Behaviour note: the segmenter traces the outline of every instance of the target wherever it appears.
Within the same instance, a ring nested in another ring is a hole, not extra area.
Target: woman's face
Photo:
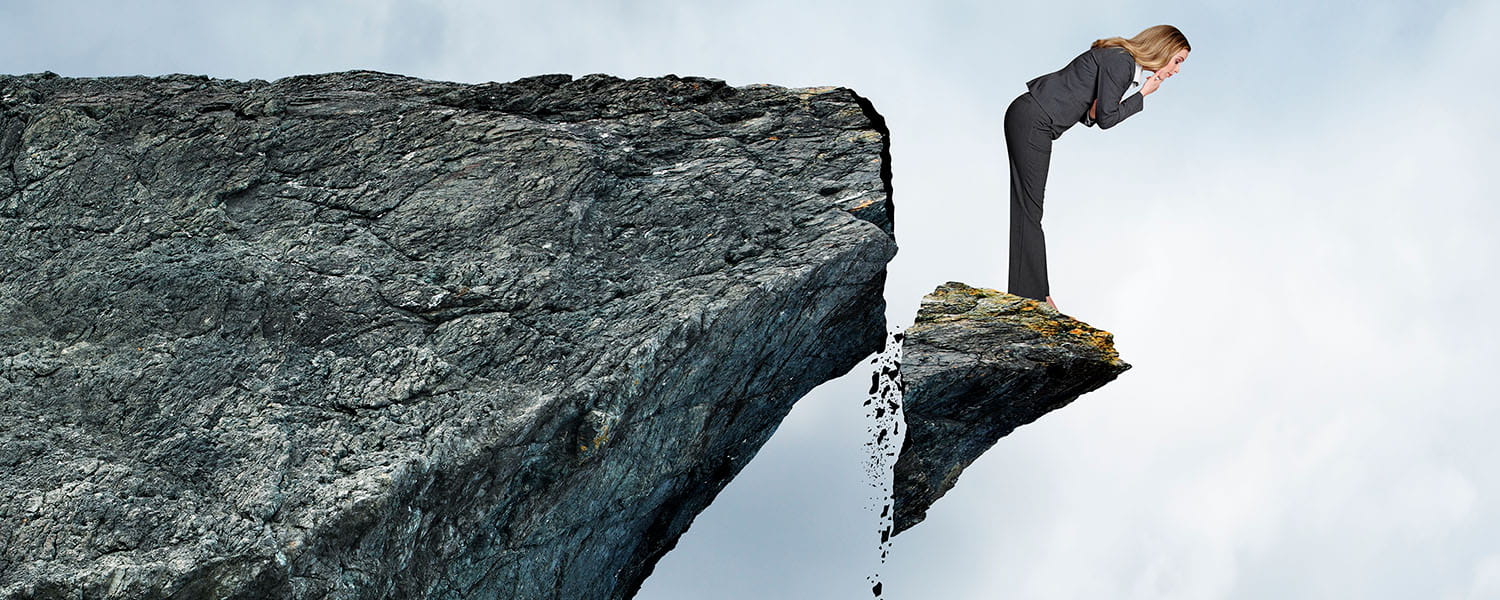
[[[1166,66],[1154,73],[1163,80],[1176,74],[1180,69],[1180,65],[1187,57],[1190,52],[1186,49],[1180,49],[1168,62]]]

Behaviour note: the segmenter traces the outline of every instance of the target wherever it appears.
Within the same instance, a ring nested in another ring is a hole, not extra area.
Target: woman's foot
[[[1050,305],[1054,310],[1058,310],[1056,305],[1052,299],[1052,298],[1049,294],[1046,298],[1046,303]]]

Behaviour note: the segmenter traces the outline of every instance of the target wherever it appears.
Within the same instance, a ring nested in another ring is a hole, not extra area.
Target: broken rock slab
[[[1131,367],[1114,351],[1112,334],[1064,315],[1045,303],[994,290],[949,281],[924,297],[914,324],[905,332],[901,370],[906,437],[894,468],[893,499],[895,534],[923,521],[930,506],[956,484],[959,474],[1002,436],[1104,385]]]

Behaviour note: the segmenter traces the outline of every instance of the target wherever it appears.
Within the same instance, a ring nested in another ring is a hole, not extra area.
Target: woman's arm
[[[1143,97],[1149,95],[1158,89],[1161,83],[1162,79],[1154,75],[1147,79],[1140,92]],[[1087,114],[1087,119],[1081,121],[1087,126],[1092,126],[1096,117],[1096,113],[1098,102],[1096,98]]]
[[[1110,49],[1113,51],[1101,53],[1096,74],[1095,93],[1095,100],[1089,111],[1092,119],[1096,121],[1100,129],[1108,129],[1134,114],[1143,110],[1143,94],[1139,92],[1130,95],[1121,100],[1134,75],[1134,62],[1130,55],[1122,49]]]

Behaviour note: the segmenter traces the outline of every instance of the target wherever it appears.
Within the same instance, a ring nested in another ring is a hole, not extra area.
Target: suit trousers
[[[1042,229],[1043,201],[1053,142],[1066,128],[1055,127],[1029,91],[1020,95],[1009,105],[1004,118],[1004,131],[1010,170],[1010,223],[1008,285],[1008,293],[1043,301],[1050,293],[1048,282],[1044,233]]]

